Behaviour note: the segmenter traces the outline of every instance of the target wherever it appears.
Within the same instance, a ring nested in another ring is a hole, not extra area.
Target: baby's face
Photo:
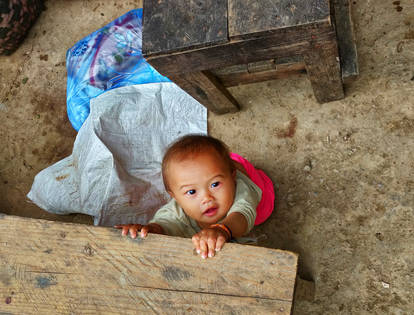
[[[188,159],[181,161],[171,161],[168,170],[168,181],[171,195],[183,209],[187,215],[197,221],[202,228],[215,223],[224,218],[232,205],[234,200],[236,186],[235,183],[235,172],[232,173],[228,166],[215,151],[209,152],[200,153]]]

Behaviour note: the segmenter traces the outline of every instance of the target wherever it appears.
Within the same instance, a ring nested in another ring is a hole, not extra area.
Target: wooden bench
[[[348,0],[249,0],[174,0],[143,0],[143,36],[142,51],[147,61],[162,74],[168,77],[213,112],[224,113],[238,110],[239,104],[226,88],[239,84],[255,82],[283,77],[290,74],[306,72],[312,85],[315,97],[321,103],[340,99],[344,97],[343,78],[357,75],[356,52],[351,30]],[[341,30],[335,29],[335,19]]]
[[[193,253],[191,240],[151,234],[144,240],[122,237],[116,229],[16,217],[0,214],[0,310],[5,314],[145,314],[149,313],[176,314],[192,313],[233,314],[291,314],[298,258],[296,254],[286,251],[228,243],[214,258],[203,260]]]

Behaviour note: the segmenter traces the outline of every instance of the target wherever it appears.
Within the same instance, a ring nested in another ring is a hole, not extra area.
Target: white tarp
[[[74,144],[72,155],[45,169],[36,175],[31,190],[27,196],[37,205],[47,211],[58,214],[83,213],[93,216],[95,225],[112,226],[116,224],[138,223],[145,224],[151,219],[157,209],[168,201],[169,197],[163,187],[161,172],[162,157],[167,146],[178,137],[191,133],[207,134],[207,111],[203,106],[173,83],[153,83],[123,87],[111,90],[91,100],[89,116],[79,131]]]

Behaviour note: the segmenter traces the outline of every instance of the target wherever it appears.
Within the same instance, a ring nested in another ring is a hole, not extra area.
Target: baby
[[[128,230],[132,238],[136,238],[138,229],[141,237],[146,237],[148,232],[183,237],[192,237],[192,241],[197,252],[202,258],[213,257],[216,251],[220,251],[224,244],[232,239],[240,237],[248,233],[254,226],[263,222],[269,217],[273,210],[274,204],[274,195],[273,184],[263,171],[255,169],[247,160],[234,153],[230,153],[225,145],[219,140],[209,136],[199,135],[188,135],[179,139],[169,147],[163,159],[162,166],[162,172],[165,189],[173,199],[167,204],[159,209],[151,221],[146,225],[132,224],[114,226],[121,229],[123,235],[128,235]]]

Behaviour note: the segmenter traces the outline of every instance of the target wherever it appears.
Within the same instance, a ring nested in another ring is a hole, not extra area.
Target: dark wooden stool
[[[311,82],[316,99],[321,103],[337,100],[344,97],[340,60],[338,50],[338,36],[334,23],[335,17],[340,17],[342,28],[348,27],[346,34],[339,37],[345,37],[348,41],[344,50],[354,58],[347,67],[347,76],[358,74],[355,49],[350,34],[349,22],[348,0],[295,0],[144,0],[143,13],[143,37],[142,52],[147,61],[162,74],[168,77],[213,112],[224,113],[238,110],[239,105],[226,87],[282,77],[290,73],[306,72]]]

